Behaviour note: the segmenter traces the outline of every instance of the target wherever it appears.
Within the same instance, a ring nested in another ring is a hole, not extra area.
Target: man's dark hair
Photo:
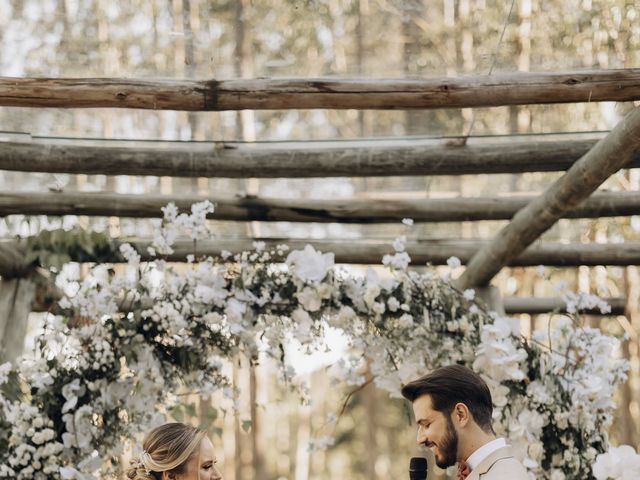
[[[402,388],[401,392],[404,397],[412,402],[424,395],[429,395],[434,409],[449,416],[458,402],[466,405],[472,415],[475,422],[486,432],[494,432],[491,423],[493,407],[490,390],[482,378],[470,369],[461,365],[450,365],[438,369],[422,377],[407,384]]]

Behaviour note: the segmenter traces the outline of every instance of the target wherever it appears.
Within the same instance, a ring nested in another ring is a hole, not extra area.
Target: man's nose
[[[426,443],[427,441],[427,436],[423,429],[421,428],[419,428],[417,434],[417,439],[416,437],[417,444],[421,445]]]

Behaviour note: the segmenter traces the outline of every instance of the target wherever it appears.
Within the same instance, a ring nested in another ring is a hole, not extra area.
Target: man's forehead
[[[424,419],[432,415],[435,411],[433,408],[431,396],[427,394],[421,396],[417,398],[413,401],[413,408],[416,420],[417,421]]]

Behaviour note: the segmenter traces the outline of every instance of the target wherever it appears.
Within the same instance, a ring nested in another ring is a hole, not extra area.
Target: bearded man
[[[402,388],[402,395],[412,403],[417,427],[417,443],[433,450],[438,467],[445,469],[458,463],[458,478],[469,480],[529,480],[529,476],[521,463],[516,459],[503,438],[497,438],[491,423],[493,407],[490,391],[487,385],[481,377],[468,368],[460,365],[452,365],[437,369],[431,373],[409,383]]]

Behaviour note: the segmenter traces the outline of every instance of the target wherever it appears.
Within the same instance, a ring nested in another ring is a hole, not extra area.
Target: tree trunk
[[[184,38],[184,70],[186,78],[190,79],[194,79],[196,75],[196,63],[194,43],[194,34],[192,26],[192,0],[182,0],[182,23]],[[203,140],[203,138],[199,138],[199,127],[198,115],[192,111],[187,114],[187,121],[189,126],[190,140]],[[190,186],[190,191],[203,191],[208,192],[208,179],[192,179]]]
[[[311,407],[307,405],[299,408],[299,416],[296,444],[296,450],[295,473],[294,480],[309,480],[310,466],[311,462],[309,448],[309,444],[311,436]]]
[[[402,3],[403,7],[402,26],[403,52],[402,50],[404,72],[405,78],[418,78],[419,72],[418,60],[421,55],[421,39],[422,33],[415,21],[424,17],[424,13],[425,8],[422,0],[409,0]],[[407,111],[405,114],[405,133],[408,135],[416,135],[426,130],[426,119],[425,112],[419,111]]]
[[[258,390],[260,389],[258,374],[258,367],[255,365],[249,365],[250,385],[250,398],[251,428],[251,441],[253,472],[253,478],[257,480],[267,480],[268,476],[266,471],[264,457],[264,443],[262,433],[262,417],[258,409],[259,394]]]

